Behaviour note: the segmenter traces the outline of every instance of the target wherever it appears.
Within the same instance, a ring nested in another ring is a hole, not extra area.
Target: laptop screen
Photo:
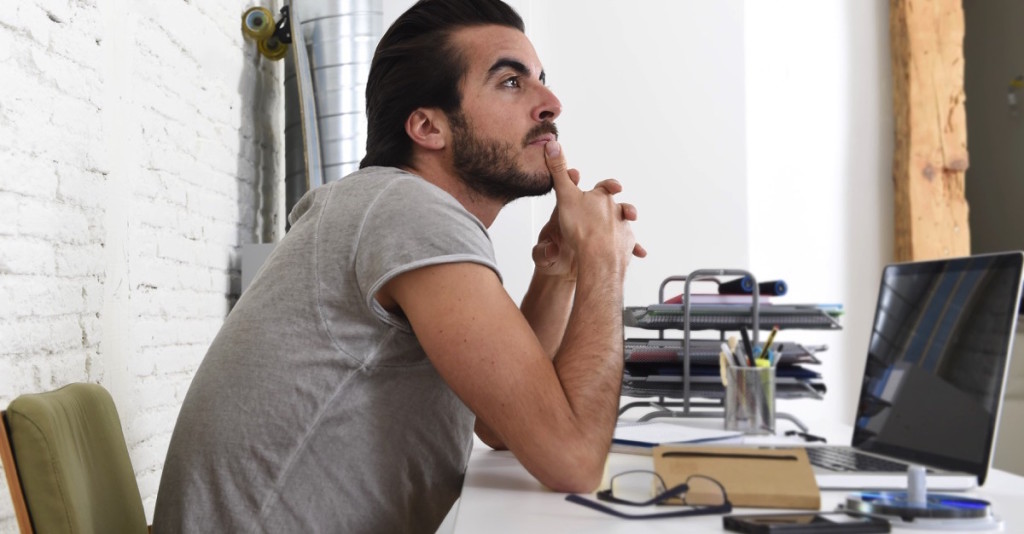
[[[898,457],[910,462],[976,474],[982,484],[989,466],[1009,356],[1015,330],[1021,286],[1022,252],[897,264],[884,268],[869,347],[852,444],[861,449]]]

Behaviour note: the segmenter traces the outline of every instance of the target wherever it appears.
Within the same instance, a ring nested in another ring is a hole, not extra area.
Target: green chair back
[[[146,533],[148,529],[136,478],[131,464],[119,418],[112,398],[103,387],[95,384],[75,383],[51,392],[22,395],[12,401],[6,412],[11,448],[34,531],[38,534],[63,533],[85,534],[94,533]]]

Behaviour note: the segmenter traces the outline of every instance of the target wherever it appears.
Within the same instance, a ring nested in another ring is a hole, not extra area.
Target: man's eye
[[[503,86],[513,88],[519,88],[520,86],[519,77],[512,77],[503,81],[502,84]]]

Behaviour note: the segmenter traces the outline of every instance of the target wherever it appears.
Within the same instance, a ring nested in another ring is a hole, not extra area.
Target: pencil
[[[771,349],[771,345],[773,341],[775,336],[779,330],[779,328],[776,324],[772,329],[763,347],[760,357],[764,359],[769,359],[769,350]]]

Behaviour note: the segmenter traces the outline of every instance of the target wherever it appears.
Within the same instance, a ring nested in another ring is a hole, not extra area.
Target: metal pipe
[[[310,65],[313,99],[315,103],[319,151],[318,169],[307,173],[300,105],[305,94],[300,94],[295,62],[291,53],[285,59],[285,207],[287,215],[302,195],[324,182],[337,180],[356,170],[364,154],[367,134],[365,111],[365,86],[374,50],[382,34],[383,0],[291,0],[292,16],[296,18],[294,26],[302,30],[293,32],[293,46],[304,46]]]

